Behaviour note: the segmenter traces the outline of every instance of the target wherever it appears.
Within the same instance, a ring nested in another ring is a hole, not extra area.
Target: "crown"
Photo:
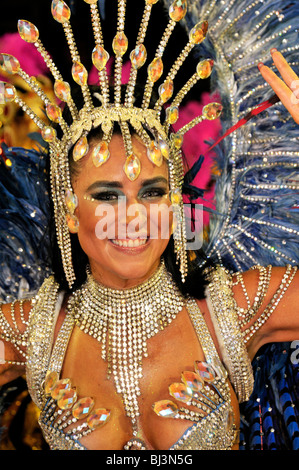
[[[169,8],[169,20],[153,58],[147,66],[147,75],[141,107],[134,107],[134,97],[139,69],[147,63],[147,52],[144,43],[153,5],[159,0],[145,0],[144,10],[135,46],[129,54],[131,66],[129,79],[124,94],[122,92],[122,71],[124,57],[128,50],[128,40],[125,34],[125,22],[126,0],[118,0],[117,29],[112,45],[114,56],[114,77],[113,96],[111,96],[107,66],[110,54],[105,50],[100,16],[97,0],[84,0],[90,7],[91,21],[95,44],[92,54],[92,61],[98,73],[100,91],[97,95],[101,106],[95,107],[88,82],[88,72],[82,62],[78,50],[71,25],[71,10],[63,0],[53,0],[51,6],[52,17],[62,25],[72,60],[72,77],[75,83],[81,87],[84,105],[79,110],[72,96],[70,84],[64,80],[39,38],[39,29],[29,21],[19,19],[18,26],[19,34],[24,41],[34,44],[46,63],[54,78],[54,94],[69,110],[73,122],[67,123],[64,119],[61,106],[51,101],[40,87],[34,76],[30,77],[21,67],[18,59],[8,54],[0,54],[0,65],[6,73],[19,75],[39,97],[43,103],[49,123],[45,123],[17,94],[15,87],[11,84],[2,82],[0,88],[0,101],[14,101],[27,113],[40,129],[42,138],[49,146],[51,169],[51,193],[54,204],[56,230],[66,278],[70,287],[74,284],[75,277],[71,260],[71,244],[69,228],[78,201],[72,189],[68,158],[69,153],[72,149],[72,158],[77,162],[89,152],[88,135],[93,128],[99,128],[102,132],[102,140],[92,149],[91,157],[96,168],[102,165],[110,158],[109,145],[116,122],[119,126],[123,139],[126,156],[123,168],[130,181],[137,179],[141,169],[140,161],[132,149],[132,132],[140,137],[147,149],[147,155],[154,165],[160,166],[164,159],[168,159],[170,180],[170,197],[178,222],[175,238],[175,249],[182,274],[183,281],[187,272],[186,246],[181,193],[184,175],[181,149],[184,136],[190,129],[205,119],[213,120],[220,116],[223,107],[218,103],[210,103],[203,108],[201,115],[195,118],[176,132],[172,132],[172,125],[179,119],[179,108],[184,97],[197,82],[210,76],[213,68],[213,60],[206,59],[199,61],[195,72],[182,88],[175,93],[174,83],[176,75],[193,48],[205,39],[208,29],[208,23],[204,21],[198,23],[190,31],[188,41],[158,88],[157,98],[153,106],[151,102],[155,85],[164,74],[163,57],[165,49],[176,24],[185,17],[187,10],[187,0],[175,0]],[[162,121],[162,109],[166,110]],[[57,125],[61,131],[58,138]]]

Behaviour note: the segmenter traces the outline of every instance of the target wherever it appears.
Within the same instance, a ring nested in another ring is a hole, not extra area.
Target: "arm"
[[[11,381],[24,374],[25,370],[27,335],[28,320],[31,307],[31,301],[19,301],[11,304],[0,305],[0,386],[1,386]]]
[[[235,299],[239,308],[238,311],[244,337],[250,357],[253,358],[255,354],[261,346],[267,343],[290,341],[299,339],[299,304],[298,300],[299,274],[296,267],[289,266],[285,267],[270,267],[265,268],[259,267],[235,276],[233,290]]]

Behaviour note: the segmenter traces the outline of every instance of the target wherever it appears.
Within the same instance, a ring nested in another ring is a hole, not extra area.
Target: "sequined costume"
[[[218,263],[228,268],[231,272],[244,271],[256,264],[275,265],[298,264],[298,186],[296,175],[298,164],[298,129],[279,103],[223,141],[218,148],[219,154],[217,161],[220,175],[216,183],[216,211],[211,220],[210,235],[205,247],[208,256]],[[201,46],[204,53],[208,51],[215,60],[217,73],[216,88],[220,90],[223,100],[227,105],[222,121],[224,131],[258,103],[268,97],[267,87],[255,68],[259,60],[267,61],[269,47],[282,48],[291,65],[297,65],[295,54],[298,49],[298,37],[295,24],[298,17],[298,6],[291,1],[282,6],[280,1],[233,1],[229,2],[203,1],[193,2],[191,13],[186,18],[186,27],[193,25],[195,17],[208,18],[210,25],[208,41]],[[262,350],[253,363],[256,382],[252,396],[243,409],[244,423],[241,435],[241,448],[298,449],[298,415],[295,402],[296,394],[291,388],[297,381],[298,369],[295,364],[288,361],[293,349],[292,344],[280,345],[270,345]],[[261,386],[260,376],[265,369],[272,388]],[[286,352],[278,363],[276,358],[281,348]]]

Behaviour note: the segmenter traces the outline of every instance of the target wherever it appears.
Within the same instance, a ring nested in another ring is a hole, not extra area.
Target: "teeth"
[[[138,239],[132,240],[134,239],[130,239],[128,240],[122,240],[124,241],[118,240],[111,240],[112,243],[118,246],[125,247],[138,247],[144,245],[147,241],[147,239]]]

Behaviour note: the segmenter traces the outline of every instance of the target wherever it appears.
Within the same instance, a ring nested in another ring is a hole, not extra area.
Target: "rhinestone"
[[[65,203],[68,210],[73,214],[78,205],[78,199],[76,195],[70,190],[68,188],[65,193]]]
[[[46,108],[46,112],[49,119],[52,121],[58,123],[62,116],[61,108],[53,104],[48,104]]]
[[[17,74],[20,68],[20,64],[18,60],[16,58],[9,54],[2,54],[1,52],[0,57],[0,65],[6,72],[10,74]]]
[[[69,214],[66,214],[66,219],[67,225],[69,229],[72,233],[76,233],[78,231],[79,225],[79,221],[77,217],[73,215]]]
[[[106,66],[106,65],[110,57],[108,53],[102,46],[98,44],[93,50],[92,55],[92,59],[93,63],[99,72],[100,71]]]
[[[158,90],[161,102],[164,104],[165,103],[170,99],[173,94],[173,90],[174,86],[173,87],[173,82],[171,79],[167,79],[162,85],[161,84]]]
[[[34,43],[38,40],[39,36],[39,32],[36,26],[30,22],[28,21],[23,20],[19,20],[18,23],[18,30],[21,38],[25,41],[29,43]]]
[[[214,63],[214,61],[210,59],[206,59],[198,63],[196,70],[197,73],[200,79],[205,79],[209,77],[211,75]]]
[[[66,410],[72,408],[77,399],[77,394],[75,389],[71,389],[69,390],[64,390],[60,392],[57,402],[58,407],[63,410]]]
[[[203,380],[199,375],[194,372],[190,371],[186,371],[182,373],[182,380],[186,386],[188,386],[192,391],[197,392],[202,389],[203,385]]]
[[[48,373],[45,380],[44,388],[46,395],[50,395],[57,382],[59,378],[58,373],[54,371],[49,373]]]
[[[90,416],[89,415],[86,421],[89,428],[93,430],[103,425],[109,420],[110,416],[110,410],[99,408],[100,409],[96,409]]]
[[[153,83],[155,83],[161,76],[163,72],[163,63],[161,58],[159,57],[157,58],[155,58],[148,67],[148,74],[149,80]]]
[[[195,370],[202,379],[206,382],[212,382],[214,381],[216,377],[216,373],[213,367],[209,364],[205,362],[200,361],[196,361],[195,364]]]
[[[147,156],[152,163],[159,167],[162,165],[163,161],[163,157],[162,152],[159,146],[153,141],[152,141],[147,149]]]
[[[141,166],[139,158],[133,154],[131,154],[128,158],[127,156],[126,162],[124,166],[124,172],[131,182],[132,181],[136,180],[139,175],[141,170]]]
[[[71,388],[71,383],[70,379],[61,379],[60,381],[59,379],[51,390],[51,397],[56,400],[59,399],[60,393],[64,390],[72,389]]]
[[[87,417],[93,408],[94,406],[94,400],[90,397],[84,397],[86,398],[81,398],[74,406],[72,410],[72,415],[77,419],[82,419]]]
[[[81,86],[82,86],[86,85],[88,77],[88,74],[86,69],[83,64],[77,61],[73,63],[72,70],[72,76],[75,82]]]
[[[146,4],[151,5],[155,4],[160,0],[146,0]]]
[[[209,120],[214,120],[218,118],[221,114],[223,108],[221,104],[217,103],[211,103],[204,106],[204,107],[202,112],[204,117]]]
[[[113,41],[113,45],[112,43],[113,50],[117,57],[118,56],[123,56],[127,50],[128,46],[128,40],[124,32],[118,32],[114,38]]]
[[[182,383],[174,383],[170,385],[169,390],[170,395],[180,402],[189,403],[191,398],[192,398],[192,389],[189,387]]]
[[[95,166],[98,167],[100,166],[107,161],[110,156],[108,145],[106,141],[102,141],[96,145],[93,149],[91,154],[92,160]]]
[[[68,102],[70,100],[71,96],[70,85],[66,82],[59,80],[57,80],[54,85],[54,90],[55,94],[60,100],[64,102]]]
[[[173,123],[177,122],[179,115],[179,110],[178,106],[169,106],[166,110],[166,121],[170,123],[171,124],[175,124]]]
[[[195,44],[199,44],[205,39],[208,29],[208,23],[207,21],[203,21],[203,22],[196,24],[191,30],[189,34],[189,39],[191,43]]]
[[[173,402],[169,400],[160,400],[162,401],[155,402],[153,406],[153,410],[158,416],[167,418],[171,418],[175,417],[178,413],[178,406]]]
[[[161,139],[159,141],[159,146],[163,156],[165,158],[168,160],[169,158],[169,148],[168,143]]]
[[[179,188],[176,188],[170,192],[170,200],[172,204],[177,205],[182,201],[182,196],[181,192]]]
[[[147,52],[145,47],[143,44],[139,44],[130,54],[130,58],[132,66],[134,69],[138,69],[142,67],[144,64],[147,58]]]
[[[169,15],[171,19],[177,22],[183,19],[186,14],[187,10],[187,4],[186,0],[175,0],[169,9]]]
[[[51,10],[53,17],[57,22],[61,23],[65,23],[69,21],[71,14],[71,13],[70,9],[64,1],[60,0],[52,0]]]
[[[49,126],[47,126],[43,128],[41,132],[41,135],[44,141],[50,143],[54,141],[56,137],[56,130]]]
[[[17,96],[16,90],[14,86],[8,83],[2,83],[3,87],[3,96],[1,96],[0,100],[1,103],[8,102],[12,102]]]
[[[183,142],[183,136],[178,133],[179,134],[172,134],[171,138],[172,144],[173,144],[175,148],[179,150],[182,146]]]
[[[77,142],[73,150],[73,157],[74,161],[77,161],[84,157],[87,153],[89,149],[88,141],[86,136],[84,136]]]

